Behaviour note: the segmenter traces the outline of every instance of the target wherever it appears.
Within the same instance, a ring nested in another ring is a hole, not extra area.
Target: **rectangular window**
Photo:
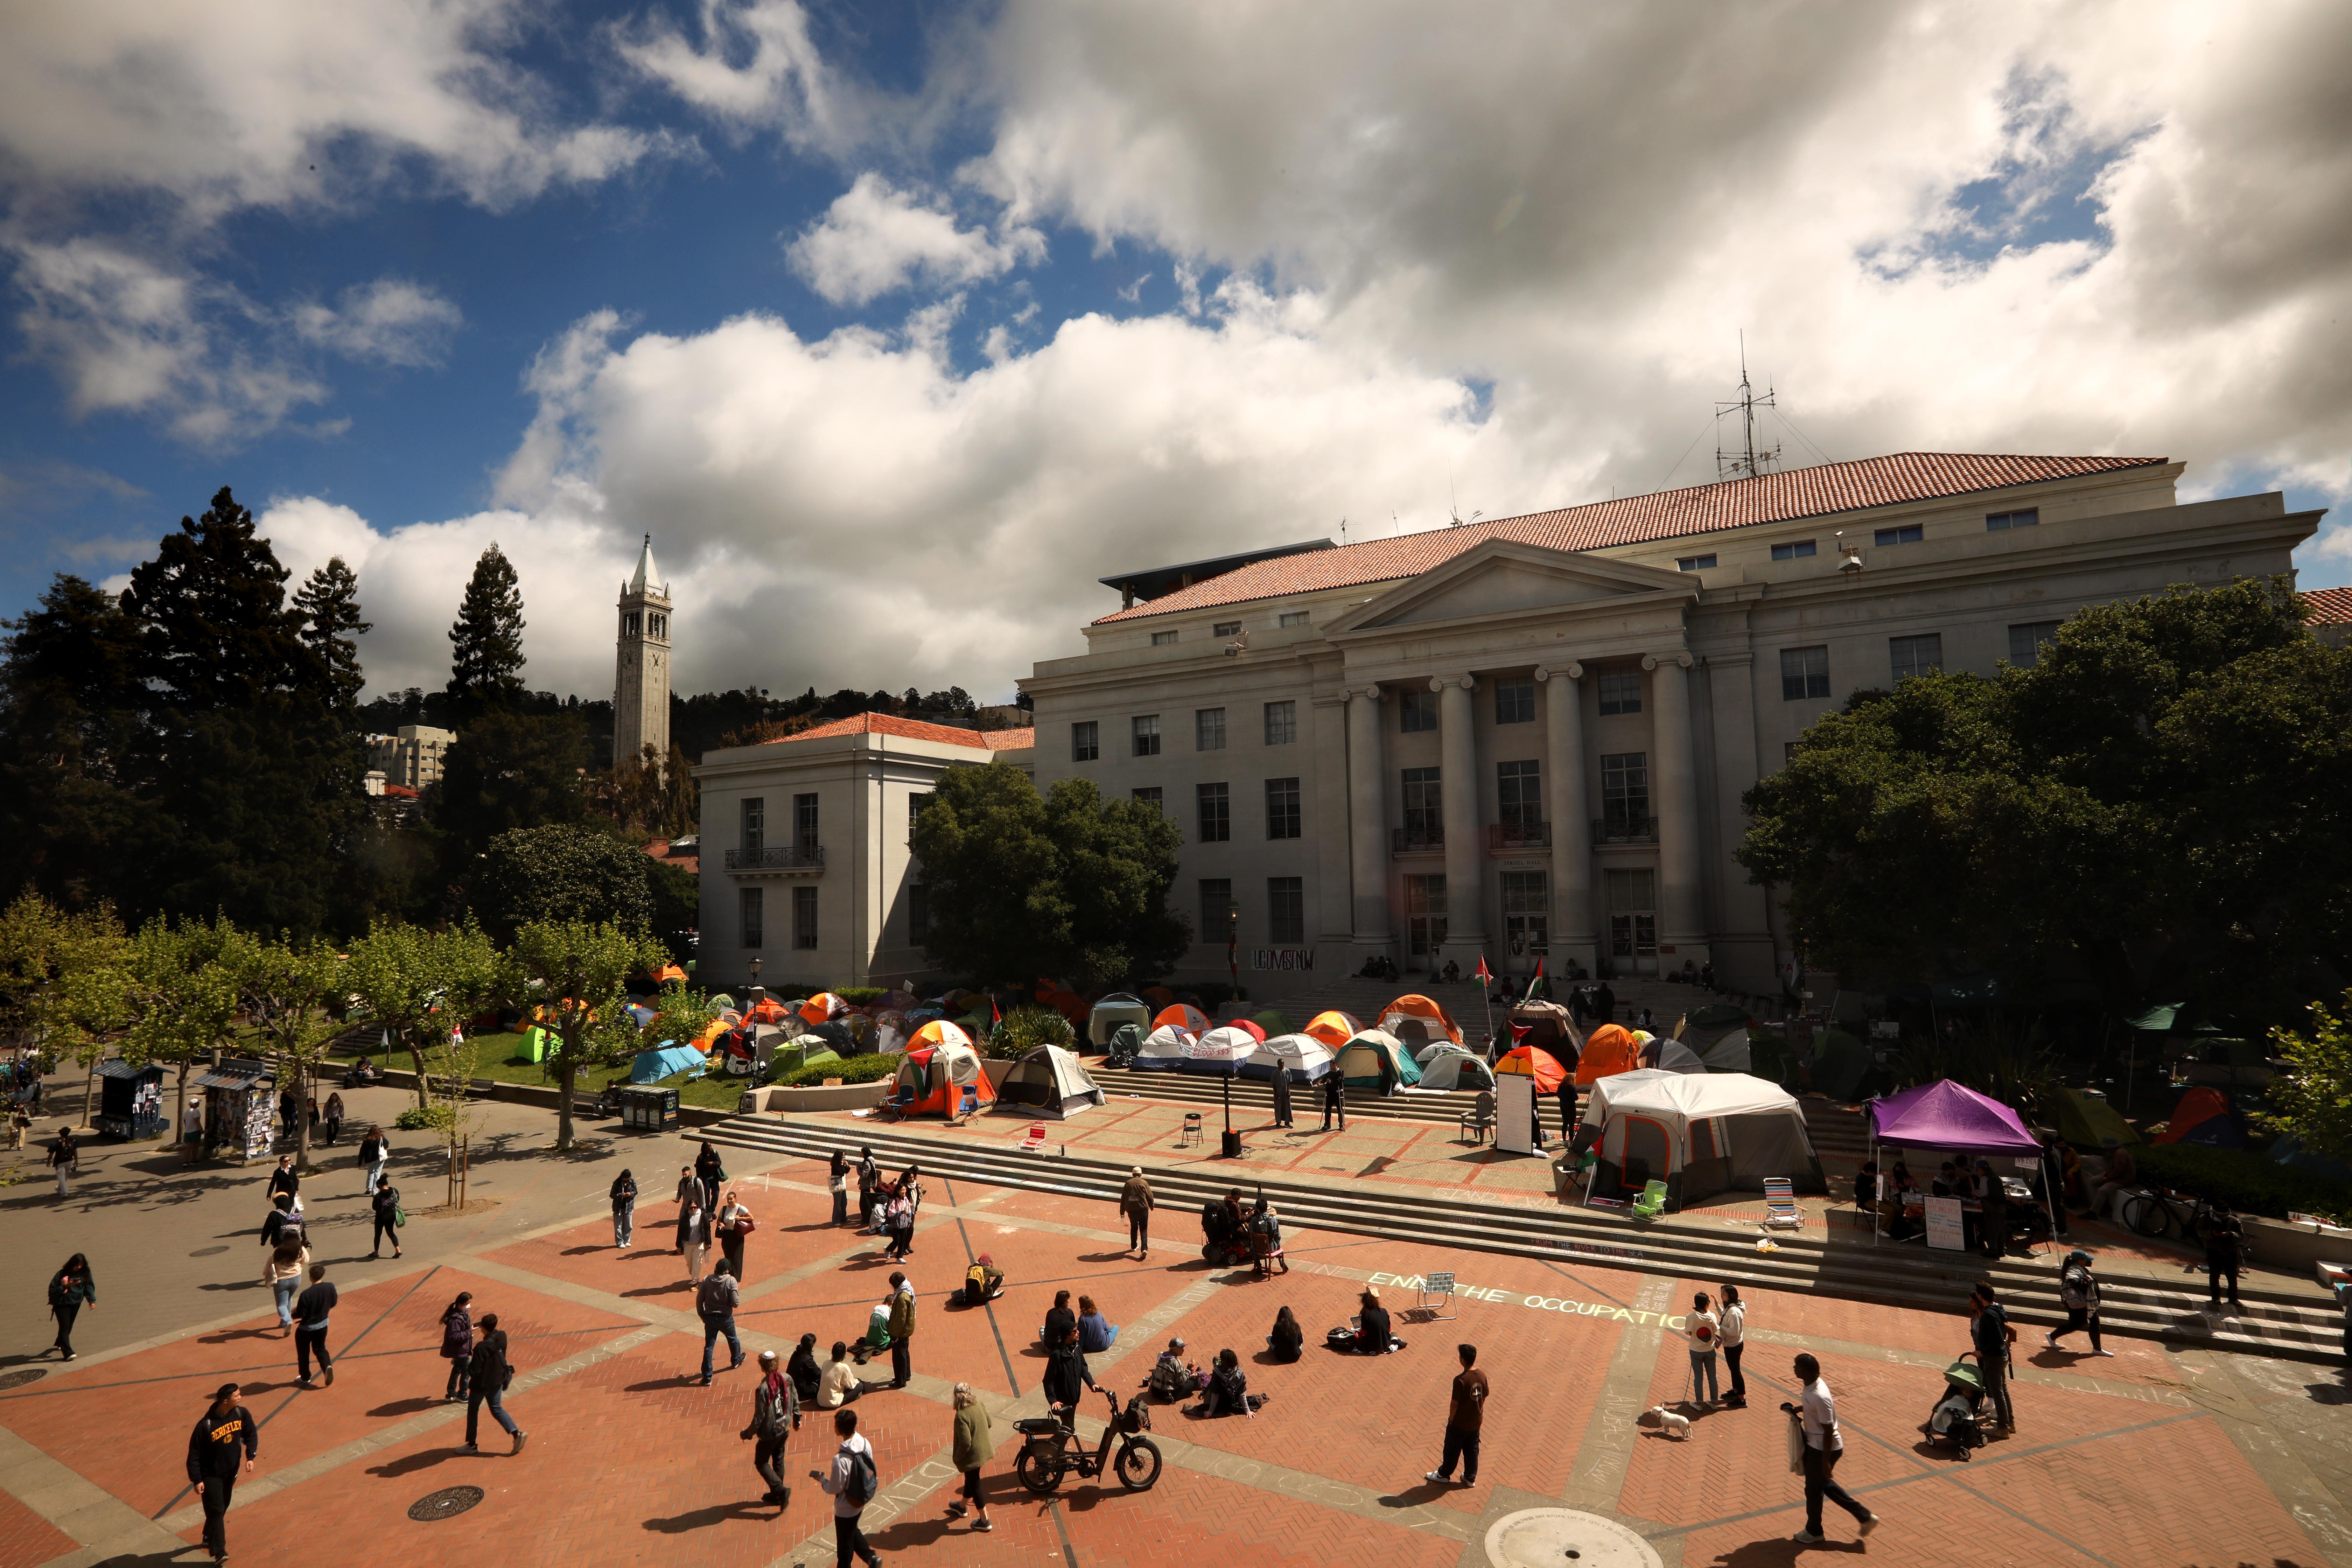
[[[1293,744],[1297,739],[1296,700],[1266,702],[1264,706],[1264,730],[1265,745]]]
[[[1237,636],[1242,632],[1243,623],[1237,620],[1213,623],[1213,636],[1219,637],[1229,637]]]
[[[1304,626],[1309,624],[1309,613],[1305,611],[1282,612],[1278,617],[1278,626],[1285,627]]]
[[[1266,780],[1265,784],[1267,830],[1266,837],[1270,839],[1293,839],[1302,837],[1299,780],[1295,777]]]
[[[1599,712],[1604,716],[1638,713],[1642,710],[1641,677],[1637,670],[1603,671],[1598,678]]]
[[[1437,728],[1437,693],[1427,690],[1407,690],[1400,694],[1400,721],[1402,732],[1434,731]]]
[[[750,950],[759,950],[764,945],[764,889],[757,887],[740,889],[739,895],[740,931],[740,946]]]
[[[1990,514],[1986,518],[1986,528],[1990,532],[2038,526],[2038,509],[2024,509]]]
[[[1196,940],[1205,942],[1223,942],[1232,926],[1233,896],[1231,880],[1226,879],[1204,879],[1199,881],[1201,921]]]
[[[1134,788],[1131,792],[1131,798],[1137,803],[1149,805],[1156,811],[1163,810],[1163,789],[1160,786]]]
[[[1602,754],[1601,763],[1604,837],[1638,838],[1646,836],[1650,819],[1645,752]]]
[[[1134,716],[1131,720],[1131,734],[1132,756],[1139,758],[1159,755],[1160,751],[1160,741],[1159,715]]]
[[[1506,872],[1501,874],[1501,894],[1506,951],[1520,959],[1548,953],[1549,875],[1541,871]]]
[[[1402,769],[1402,847],[1411,848],[1439,845],[1444,842],[1441,770],[1433,767]]]
[[[1195,710],[1196,751],[1202,752],[1224,749],[1226,744],[1225,710],[1221,707]]]
[[[2053,620],[2015,625],[2008,626],[2009,661],[2020,668],[2032,668],[2038,664],[2042,646],[2054,639],[2062,623]]]
[[[1497,764],[1499,820],[1507,829],[1523,833],[1525,829],[1540,826],[1543,819],[1539,763],[1533,761],[1501,762]]]
[[[1689,572],[1714,569],[1717,563],[1717,555],[1711,552],[1677,558],[1677,570],[1685,572]]]
[[[1151,646],[1158,647],[1173,645],[1178,641],[1179,634],[1177,630],[1153,631],[1150,639]]]
[[[908,802],[908,825],[910,831],[925,807],[933,797],[929,792],[910,792]]]
[[[908,938],[909,946],[920,948],[928,941],[928,888],[919,880],[910,880],[908,889]]]
[[[814,950],[818,945],[817,902],[818,889],[811,885],[793,888],[793,947],[800,950]]]
[[[1896,681],[1941,670],[1940,633],[1889,638],[1892,678]]]
[[[813,850],[819,844],[819,796],[814,793],[794,795],[794,832],[796,847],[803,850]]]
[[[1650,868],[1619,869],[1606,869],[1604,888],[1610,913],[1610,950],[1612,957],[1628,959],[1655,958],[1657,950],[1655,907],[1655,872]]]
[[[1796,559],[1811,558],[1816,555],[1816,542],[1811,540],[1777,543],[1770,546],[1770,558],[1774,561],[1787,561]]]
[[[1409,952],[1416,958],[1433,958],[1448,937],[1446,878],[1441,875],[1410,876],[1404,878]]]
[[[1784,742],[1783,754],[1783,766],[1792,762],[1797,754],[1801,742],[1792,741]]]
[[[1303,879],[1297,877],[1267,879],[1268,915],[1268,940],[1276,945],[1303,943],[1305,939]]]
[[[740,801],[740,847],[748,855],[755,855],[764,848],[764,798],[750,797]]]
[[[1200,841],[1203,843],[1230,841],[1231,830],[1229,785],[1223,783],[1196,784],[1196,802]]]
[[[1874,530],[1874,545],[1882,547],[1919,542],[1925,538],[1923,525],[1912,524]]]
[[[1783,700],[1796,700],[1827,698],[1830,694],[1827,651],[1825,645],[1807,647],[1785,648],[1780,652]]]
[[[1074,722],[1071,726],[1072,761],[1084,763],[1097,760],[1099,754],[1098,726],[1097,721]]]
[[[1531,680],[1498,682],[1496,688],[1496,723],[1500,724],[1531,722],[1535,716],[1535,686]]]

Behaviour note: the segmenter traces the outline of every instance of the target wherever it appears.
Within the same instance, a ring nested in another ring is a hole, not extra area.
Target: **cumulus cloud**
[[[895,189],[879,174],[867,171],[787,248],[793,268],[821,295],[836,304],[856,306],[919,280],[934,289],[950,289],[1003,274],[1024,262],[1042,261],[1047,252],[1044,237],[1032,227],[1012,226],[1000,240],[992,240],[984,228],[961,228],[950,208],[921,203],[913,195]]]
[[[870,96],[830,71],[812,37],[808,14],[796,0],[700,0],[693,36],[664,17],[651,17],[614,34],[618,52],[634,68],[738,134],[772,129],[793,143],[840,150],[866,134],[874,123]]]
[[[463,321],[457,305],[434,290],[405,280],[380,279],[344,290],[333,309],[314,302],[297,305],[291,313],[292,324],[301,340],[351,358],[397,366],[428,366],[440,363],[449,338]]]

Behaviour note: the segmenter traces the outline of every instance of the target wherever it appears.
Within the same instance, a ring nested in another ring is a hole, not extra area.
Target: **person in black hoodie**
[[[1286,1305],[1279,1310],[1267,1342],[1270,1352],[1277,1362],[1295,1362],[1300,1359],[1304,1341],[1303,1331],[1291,1308]]]
[[[814,1407],[818,1400],[823,1373],[815,1356],[816,1336],[813,1333],[803,1333],[787,1363],[786,1375],[794,1384],[798,1403],[804,1406]]]
[[[503,1407],[502,1397],[512,1373],[507,1358],[508,1337],[499,1327],[499,1315],[490,1312],[480,1320],[470,1364],[466,1443],[463,1451],[477,1453],[480,1405],[487,1400],[494,1418],[513,1439],[512,1454],[520,1454],[528,1437]]]
[[[1355,1348],[1360,1354],[1385,1354],[1390,1347],[1391,1322],[1391,1315],[1381,1305],[1377,1289],[1368,1288],[1360,1294],[1360,1312]]]
[[[198,1494],[205,1516],[203,1542],[215,1564],[227,1560],[225,1521],[240,1467],[249,1474],[257,1459],[257,1424],[249,1410],[238,1402],[239,1385],[230,1382],[217,1388],[207,1411],[194,1426],[186,1457],[186,1470],[190,1484]]]

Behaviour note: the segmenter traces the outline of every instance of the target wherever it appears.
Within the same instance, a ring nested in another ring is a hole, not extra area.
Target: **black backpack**
[[[845,1480],[842,1495],[860,1509],[869,1503],[878,1488],[878,1473],[870,1452],[853,1451],[850,1456],[851,1461],[850,1470]]]

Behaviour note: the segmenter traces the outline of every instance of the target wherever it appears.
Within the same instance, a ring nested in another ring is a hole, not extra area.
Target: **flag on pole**
[[[1482,952],[1478,959],[1475,973],[1475,976],[1482,985],[1488,984],[1493,977]]]
[[[990,993],[992,1026],[1000,1026],[1003,1020],[1001,1012],[994,995]]]
[[[1540,987],[1546,995],[1549,994],[1549,987],[1545,987],[1544,959],[1538,958],[1538,964],[1529,986],[1528,996],[1532,1000]]]

